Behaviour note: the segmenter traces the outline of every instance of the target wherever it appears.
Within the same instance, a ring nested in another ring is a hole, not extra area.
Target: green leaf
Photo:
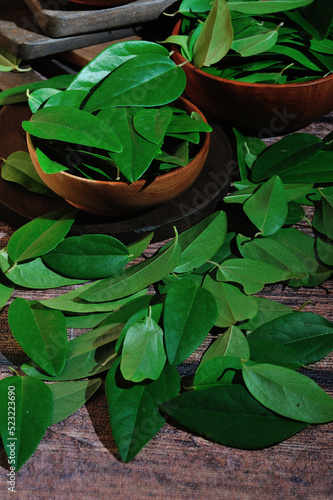
[[[192,55],[189,49],[189,38],[191,38],[187,35],[171,35],[159,43],[167,43],[179,45],[182,49],[182,52],[185,58],[186,59],[190,61],[192,59]]]
[[[134,128],[138,134],[148,141],[154,144],[160,145],[163,139],[168,126],[171,120],[173,113],[171,107],[163,107],[159,109],[150,108],[150,109],[143,108],[136,112],[133,117],[133,122]]]
[[[22,126],[25,131],[38,138],[56,140],[109,150],[118,152],[122,151],[122,145],[112,127],[108,126],[105,122],[101,120],[96,116],[83,110],[69,107],[55,106],[40,109],[35,113],[29,121],[23,121]]]
[[[66,91],[58,92],[48,98],[44,104],[44,108],[54,106],[68,107],[75,108],[80,108],[81,105],[88,93],[87,91],[83,90],[64,90]]]
[[[15,288],[8,283],[1,283],[0,281],[0,311],[5,307],[12,294]]]
[[[324,145],[320,139],[311,134],[305,133],[294,133],[283,138],[264,150],[258,157],[254,163],[252,169],[252,181],[257,182],[267,179],[273,175],[278,175],[289,171],[313,157]],[[302,177],[302,182],[310,182],[306,180]],[[298,182],[301,180],[298,177]]]
[[[126,268],[113,277],[100,280],[95,283],[80,295],[81,298],[90,302],[104,302],[117,299],[137,292],[145,288],[151,284],[160,280],[165,276],[173,271],[179,261],[181,251],[176,237],[170,247],[145,261]]]
[[[280,229],[278,232],[270,237],[275,240],[288,250],[293,253],[306,268],[307,274],[299,279],[293,279],[287,284],[290,286],[317,286],[331,276],[331,270],[318,262],[315,252],[315,246],[316,240],[312,237],[294,228]]]
[[[333,323],[322,317],[313,313],[307,312],[299,312],[297,313],[284,315],[274,319],[260,326],[251,332],[248,336],[249,341],[273,342],[282,344],[293,349],[299,356],[303,365],[308,365],[316,362],[320,360],[330,353],[333,348]]]
[[[285,225],[293,225],[298,223],[304,219],[305,217],[305,212],[303,207],[299,204],[295,202],[291,202],[289,203],[288,204],[288,214],[285,223]]]
[[[225,0],[214,0],[212,7],[205,21],[202,29],[194,45],[193,52],[193,63],[196,67],[209,66],[219,61],[226,55],[230,48],[233,37],[233,31],[231,19],[227,1]]]
[[[248,57],[263,53],[264,52],[274,46],[278,38],[278,29],[273,29],[271,30],[263,27],[257,26],[253,27],[252,26],[247,30],[243,30],[237,38],[238,39],[234,39],[231,45],[231,49],[239,53],[243,57]]]
[[[29,222],[14,232],[8,243],[8,254],[11,260],[16,263],[20,262],[40,256],[51,250],[63,239],[70,229],[74,221],[78,210],[72,210],[62,209],[41,216]]]
[[[128,252],[130,256],[131,260],[133,260],[142,255],[143,253],[148,247],[150,243],[153,238],[154,234],[153,232],[148,233],[148,234],[143,236],[139,239],[128,245],[127,246]]]
[[[95,379],[70,382],[60,382],[48,385],[51,391],[53,399],[53,409],[50,426],[63,420],[74,413],[85,404],[88,399],[97,391],[101,384],[101,379],[95,377]]]
[[[17,151],[9,156],[2,165],[1,170],[1,176],[4,180],[17,183],[21,185],[30,191],[51,197],[56,197],[55,193],[46,186],[37,173],[34,167],[29,154],[22,151]]]
[[[247,167],[252,167],[253,162],[258,155],[264,150],[266,149],[266,144],[260,139],[256,137],[247,137],[241,134],[237,129],[233,128],[233,132],[236,138],[237,142],[237,157],[241,179],[245,181],[248,177]],[[249,166],[249,156],[251,161]]]
[[[268,236],[274,233],[283,226],[287,218],[288,210],[283,183],[278,176],[274,176],[264,183],[244,204],[244,211],[251,221],[259,230],[263,236]]]
[[[0,381],[0,432],[4,447],[8,456],[9,464],[19,470],[35,451],[50,424],[52,412],[52,394],[48,386],[43,382],[31,377],[24,377],[14,376],[5,378]],[[15,417],[15,421],[7,419],[9,415]]]
[[[147,384],[134,384],[124,380],[120,373],[119,364],[115,364],[108,373],[106,380],[106,393],[108,402],[111,428],[113,437],[117,445],[121,458],[124,462],[128,462],[133,459],[146,443],[152,439],[165,423],[164,419],[160,414],[158,410],[159,405],[168,399],[178,394],[180,387],[180,377],[175,368],[167,364],[158,379]]]
[[[190,133],[195,132],[209,132],[212,130],[211,126],[201,119],[196,119],[194,114],[191,115],[174,113],[166,131],[166,135],[173,136],[181,135]]]
[[[51,78],[47,80],[43,80],[26,84],[19,86],[0,92],[0,104],[1,106],[27,101],[27,91],[31,92],[32,91],[38,89],[44,88],[63,89],[67,87],[73,79],[73,75],[61,75]]]
[[[191,228],[185,231],[179,235],[179,244],[182,251],[180,260],[174,271],[177,273],[182,273],[191,271],[203,265],[208,260],[210,260],[223,244],[226,235],[227,227],[227,218],[225,212],[218,211],[209,216]]]
[[[291,249],[285,247],[281,242],[276,239],[268,237],[266,238],[257,238],[250,240],[238,234],[237,239],[238,247],[240,252],[244,258],[263,262],[286,271],[287,270],[292,273],[303,273],[305,277],[301,280],[305,284],[307,278],[309,282],[309,272],[304,259],[300,259],[298,255],[295,255]]]
[[[243,286],[246,294],[253,294],[258,292],[263,288],[265,284],[283,281],[295,277],[303,277],[303,274],[301,275],[280,269],[272,265],[250,259],[228,259],[221,264],[217,273],[217,281],[229,281],[239,283]]]
[[[245,14],[256,15],[260,15],[269,14],[277,12],[282,12],[286,10],[294,9],[302,7],[309,4],[314,0],[247,0],[229,0],[228,4],[230,11],[235,11],[240,12]]]
[[[186,82],[186,78],[184,70],[176,65],[169,57],[163,55],[147,53],[131,59],[116,69],[107,77],[103,81],[96,89],[88,100],[84,109],[91,112],[106,108],[117,106],[143,106],[152,107],[167,104],[177,99],[182,93],[185,87]]]
[[[267,363],[277,365],[296,370],[302,366],[301,360],[297,352],[287,345],[274,342],[272,342],[268,339],[267,341],[261,341],[253,340],[248,336],[249,347],[251,352],[250,357],[251,361],[258,363]]]
[[[18,71],[24,71],[19,68],[19,66],[22,60],[18,58],[10,52],[5,49],[4,47],[0,47],[0,71],[3,72],[7,72],[15,70]]]
[[[110,156],[115,164],[128,181],[133,182],[139,179],[148,168],[161,147],[149,141],[137,133],[133,125],[133,113],[135,113],[135,109],[123,107],[119,108],[111,108],[103,109],[98,115],[104,122],[106,117],[110,122],[117,123],[117,130],[124,149],[120,152],[109,152]]]
[[[28,104],[30,109],[32,113],[35,113],[45,102],[48,99],[52,96],[57,94],[61,92],[60,90],[51,88],[41,88],[34,91],[30,94],[29,92],[28,95]]]
[[[85,66],[81,70],[74,78],[68,87],[68,90],[89,90],[104,79],[115,69],[120,66],[125,62],[133,58],[142,54],[155,54],[168,56],[168,50],[160,45],[159,44],[141,40],[136,40],[134,41],[125,41],[114,44],[108,47],[101,52]]]
[[[122,375],[125,379],[134,382],[141,382],[146,379],[156,380],[160,376],[166,361],[166,357],[163,340],[163,331],[154,320],[154,319],[148,316],[142,320],[131,325],[126,332],[124,340],[120,367]]]
[[[162,405],[160,409],[186,428],[224,445],[242,449],[259,449],[276,444],[308,426],[306,424],[282,418],[265,408],[252,397],[242,385],[236,385],[220,385],[184,393]]]
[[[37,147],[36,151],[38,162],[41,168],[45,173],[50,174],[68,170],[68,167],[57,162],[48,157],[41,149]]]
[[[218,316],[214,324],[219,327],[229,327],[240,321],[252,318],[257,314],[257,305],[255,299],[252,297],[244,294],[236,287],[227,283],[217,282],[208,275],[204,278],[203,288],[209,291],[214,296],[217,306],[218,312]]]
[[[217,308],[215,300],[211,293],[199,286],[193,280],[181,280],[172,284],[168,290],[165,302],[164,313],[164,321],[165,343],[168,359],[171,364],[177,366],[190,356],[203,341],[216,321],[217,313]]]
[[[224,356],[229,356],[238,358],[248,360],[250,356],[250,351],[247,339],[243,333],[239,328],[235,326],[231,326],[216,340],[215,340],[207,350],[202,358],[202,363],[205,363],[209,360],[217,357]]]
[[[239,328],[243,330],[254,330],[259,327],[272,320],[281,316],[295,312],[292,308],[281,303],[273,300],[260,297],[252,297],[255,299],[257,306],[257,314],[251,319],[247,322],[239,325]]]
[[[268,408],[283,416],[304,422],[313,423],[324,423],[333,420],[333,399],[311,379],[299,373],[284,367],[267,364],[258,364],[260,365],[248,366],[244,365],[243,370],[243,375],[245,383],[248,389],[259,402]]]
[[[62,241],[50,252],[43,256],[42,260],[53,270],[66,276],[74,278],[93,279],[108,277],[120,271],[129,262],[129,256],[127,248],[120,241],[113,237],[102,234],[85,234],[81,236],[75,236],[67,238]]]
[[[236,373],[239,373],[242,368],[242,364],[240,359],[236,357],[222,355],[211,358],[201,363],[196,371],[194,381],[194,389],[196,390],[218,385],[230,385],[234,380]]]
[[[67,349],[67,332],[65,318],[62,312],[48,310],[38,305],[30,305],[26,299],[22,298],[16,298],[11,304],[8,311],[8,320],[10,328],[14,337],[28,356],[40,366],[44,371],[53,376],[58,375],[62,371],[65,361]]]
[[[311,23],[318,31],[321,39],[324,39],[328,34],[332,25],[333,11],[333,6],[331,0],[315,0],[304,9],[304,13]]]
[[[300,178],[305,182],[317,183],[320,184],[333,182],[333,164],[332,160],[333,156],[333,151],[328,150],[326,151],[320,151],[303,163],[297,165],[292,170],[279,174],[284,183],[298,183]]]
[[[332,267],[333,265],[333,244],[327,241],[323,241],[322,239],[318,238],[316,240],[316,245],[315,250],[319,260],[321,262],[326,266]]]
[[[333,215],[333,191],[332,187],[328,188],[317,188],[322,197],[322,201],[321,208],[316,210],[313,219],[313,226],[316,230],[325,235],[328,239],[333,240],[333,227],[332,223]]]
[[[82,280],[67,278],[55,273],[45,266],[40,258],[36,258],[33,260],[16,265],[8,259],[8,255],[7,254],[6,268],[1,265],[5,263],[0,261],[0,265],[3,271],[6,269],[5,274],[8,279],[9,280],[16,285],[33,289],[42,289],[55,288],[82,283]]]

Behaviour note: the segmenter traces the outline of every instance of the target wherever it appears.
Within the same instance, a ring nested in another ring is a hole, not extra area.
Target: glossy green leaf
[[[214,324],[219,327],[228,327],[240,321],[243,321],[255,317],[257,313],[257,305],[254,298],[243,293],[236,287],[231,284],[215,281],[208,274],[203,281],[203,288],[209,291],[214,296],[217,306],[218,316]]]
[[[78,210],[72,210],[62,209],[41,216],[29,222],[15,231],[8,242],[8,253],[11,260],[16,263],[20,262],[40,256],[51,250],[63,239],[70,229],[74,221]]]
[[[248,178],[248,167],[252,166],[253,163],[256,158],[262,151],[266,149],[266,144],[260,139],[256,137],[247,137],[240,133],[237,129],[233,128],[233,132],[236,138],[237,142],[237,157],[241,179],[244,180]],[[249,162],[249,157],[250,159],[250,165]]]
[[[154,234],[153,232],[150,232],[127,246],[128,252],[130,256],[131,260],[133,260],[142,255],[143,253],[148,247],[150,243],[153,238]]]
[[[217,308],[215,300],[213,296],[209,291],[204,289],[191,280],[181,280],[172,284],[168,290],[165,302],[164,313],[164,328],[166,352],[170,363],[177,366],[190,356],[203,341],[216,321],[217,313]]]
[[[73,75],[65,74],[67,75],[61,75],[51,78],[47,80],[43,80],[26,84],[12,88],[6,90],[0,93],[0,105],[7,105],[27,101],[27,90],[30,94],[34,90],[43,88],[64,89],[68,86],[73,79]]]
[[[312,158],[323,146],[323,142],[318,138],[311,134],[303,133],[296,133],[284,137],[263,151],[255,161],[252,168],[252,181],[259,182],[268,178],[274,175],[279,175],[284,172],[288,172],[297,166]],[[304,178],[298,178],[298,183],[301,179],[304,183]]]
[[[134,382],[141,382],[146,379],[156,380],[160,376],[166,361],[166,354],[164,349],[163,336],[163,331],[152,317],[147,316],[142,320],[137,322],[130,326],[126,332],[123,344],[120,368],[123,377],[127,380]]]
[[[295,202],[292,202],[288,203],[288,212],[287,217],[285,223],[285,225],[293,225],[298,223],[302,221],[305,217],[305,211],[303,207],[299,204]]]
[[[161,42],[159,43],[167,44],[167,43],[171,44],[175,44],[180,46],[182,50],[182,53],[186,59],[190,61],[192,59],[192,55],[189,49],[189,36],[187,35],[171,35]]]
[[[42,261],[49,267],[56,272],[69,277],[85,279],[96,279],[110,276],[120,271],[129,262],[129,256],[127,248],[117,239],[108,235],[98,234],[85,234],[85,235],[69,237],[60,242],[52,251],[43,256]]]
[[[89,92],[82,90],[65,90],[67,91],[58,92],[52,96],[51,95],[44,104],[44,108],[54,106],[58,106],[76,108],[80,108],[82,103]]]
[[[333,265],[333,244],[328,241],[325,241],[317,237],[316,242],[315,251],[319,261],[328,267],[332,267]]]
[[[141,40],[139,40],[115,43],[108,47],[101,52],[85,66],[81,70],[74,78],[72,76],[72,81],[68,87],[68,90],[89,90],[104,79],[115,69],[120,66],[125,62],[133,58],[142,54],[155,54],[168,56],[168,50],[160,45],[159,44]]]
[[[128,181],[133,182],[139,179],[148,168],[161,147],[149,141],[137,133],[133,125],[133,114],[136,109],[121,107],[117,108],[105,109],[100,112],[98,116],[104,121],[105,115],[110,122],[117,123],[117,130],[124,149],[120,152],[109,152],[110,156],[115,164]]]
[[[36,258],[30,261],[21,263],[14,265],[12,261],[9,260],[7,254],[7,263],[6,276],[13,284],[27,288],[34,289],[42,289],[55,288],[82,283],[82,280],[67,278],[55,273],[45,266],[40,258]],[[0,267],[2,267],[2,262],[0,262]]]
[[[85,404],[88,399],[97,391],[101,384],[101,379],[95,377],[95,379],[70,382],[60,382],[48,385],[51,391],[53,399],[53,409],[50,426],[63,420],[74,413]]]
[[[19,470],[35,451],[51,422],[52,410],[52,394],[48,386],[43,382],[31,377],[24,377],[14,376],[5,378],[0,381],[0,432],[4,447],[8,457],[9,464],[15,468],[15,470]]]
[[[63,171],[68,170],[68,166],[62,164],[49,158],[41,149],[37,147],[36,149],[36,153],[39,165],[44,172],[48,174],[51,174]],[[43,148],[44,150],[47,148]]]
[[[279,174],[284,183],[298,183],[301,177],[304,182],[316,183],[320,184],[333,182],[333,163],[332,161],[333,155],[332,151],[320,151],[305,162],[295,166],[292,170]]]
[[[19,66],[22,60],[22,59],[18,58],[11,52],[10,52],[3,47],[0,47],[0,72],[7,72],[16,70],[17,71],[28,71],[31,69],[30,67],[26,69],[21,69]]]
[[[333,218],[333,190],[331,186],[327,188],[319,188],[318,190],[322,197],[322,201],[321,208],[316,210],[313,219],[313,226],[316,230],[325,235],[328,239],[333,240],[333,226],[332,222]]]
[[[30,94],[29,92],[28,97],[28,104],[30,109],[32,113],[35,113],[45,102],[47,100],[52,96],[58,94],[56,93],[62,92],[58,89],[50,88],[41,88],[34,91]]]
[[[124,269],[113,277],[100,280],[95,283],[80,295],[81,298],[90,302],[104,302],[117,299],[137,292],[147,287],[151,284],[160,280],[165,276],[173,271],[179,261],[181,250],[176,237],[171,246],[146,261],[134,265]]]
[[[4,180],[17,183],[24,187],[30,191],[51,197],[55,197],[58,196],[46,186],[37,173],[34,167],[29,154],[22,151],[18,151],[11,154],[2,165],[1,170],[1,176]]]
[[[253,294],[258,292],[263,288],[265,284],[278,282],[281,281],[296,277],[302,277],[303,274],[289,272],[268,264],[250,259],[228,259],[221,264],[217,273],[217,281],[227,281],[239,283],[243,286],[246,294]]]
[[[264,27],[256,26],[256,29],[244,30],[235,40],[235,37],[231,45],[231,49],[239,53],[243,57],[248,57],[260,54],[273,47],[276,42],[278,38],[278,29],[272,29],[270,30]]]
[[[166,135],[175,136],[178,134],[186,134],[194,132],[209,132],[212,130],[211,126],[201,119],[196,119],[195,116],[197,115],[177,114],[175,113],[172,118],[168,126],[166,131]]]
[[[194,45],[193,52],[193,64],[199,68],[213,64],[220,60],[226,55],[230,48],[233,37],[233,31],[231,19],[227,1],[225,0],[214,0],[212,7],[205,21],[202,29]]]
[[[58,375],[62,371],[65,361],[67,349],[67,332],[65,318],[61,311],[54,311],[45,309],[37,304],[32,306],[25,298],[16,298],[11,304],[8,311],[8,320],[11,331],[15,339],[30,358],[34,361],[47,373],[53,376]]]
[[[143,108],[136,112],[133,117],[133,122],[134,128],[138,134],[148,141],[154,144],[160,145],[162,141],[173,114],[171,107],[164,107],[159,109],[151,108],[147,109]]]
[[[287,10],[299,8],[309,4],[314,0],[247,0],[229,0],[228,4],[230,11],[235,11],[240,12],[246,14],[255,15],[272,14],[270,13],[281,12]]]
[[[103,81],[96,89],[88,100],[84,109],[91,112],[115,106],[143,106],[152,107],[167,104],[177,99],[182,93],[185,87],[186,79],[184,71],[181,67],[177,67],[173,61],[164,55],[146,53],[131,59],[116,69],[107,77]]]
[[[310,378],[287,368],[268,364],[260,364],[252,366],[243,366],[243,375],[245,383],[248,389],[259,402],[271,410],[283,416],[303,422],[314,423],[324,423],[333,420],[333,399]]]
[[[191,271],[203,265],[208,260],[210,260],[222,245],[226,236],[227,226],[227,220],[225,212],[219,211],[209,216],[191,228],[185,231],[179,235],[179,244],[182,251],[180,260],[174,271],[177,273],[182,273]]]
[[[71,314],[69,313],[65,314],[66,326],[67,328],[78,329],[87,329],[94,328],[111,314],[111,312],[95,312],[97,313],[91,312],[93,313],[79,314]]]
[[[260,297],[252,297],[255,299],[257,306],[257,314],[251,319],[248,322],[238,325],[240,329],[245,330],[254,330],[257,328],[274,319],[294,312],[292,308],[281,303],[273,300]]]
[[[288,210],[283,183],[278,176],[274,176],[264,183],[244,204],[244,211],[251,221],[259,230],[263,236],[268,236],[274,233],[283,226],[287,218]]]
[[[180,389],[180,377],[175,368],[168,364],[166,364],[163,371],[158,379],[147,384],[134,384],[124,380],[120,373],[119,364],[117,362],[109,371],[106,380],[106,393],[108,402],[111,428],[113,437],[117,445],[121,458],[125,462],[129,462],[142,448],[147,442],[151,440],[164,424],[165,420],[160,414],[158,410],[159,405],[168,399],[177,395]]]
[[[83,110],[69,107],[57,106],[53,106],[38,110],[32,117],[30,121],[23,121],[22,126],[25,131],[38,138],[56,140],[109,150],[118,152],[122,151],[122,146],[114,130],[104,122],[94,115]]]
[[[308,365],[319,361],[333,350],[333,323],[322,317],[313,313],[307,312],[299,312],[297,313],[284,315],[274,319],[260,326],[248,335],[249,340],[280,343],[289,347],[298,353],[303,365]]]
[[[184,393],[162,405],[161,410],[186,428],[224,445],[249,450],[262,448],[276,444],[308,426],[304,423],[282,418],[265,408],[249,394],[241,384],[236,385],[220,385]]]
[[[211,359],[222,356],[229,356],[234,357],[245,360],[249,360],[250,352],[248,342],[244,334],[239,328],[235,326],[231,326],[220,336],[215,340],[207,350],[204,355],[202,359],[202,363],[204,363]]]
[[[187,14],[192,12],[199,13],[208,12],[211,8],[212,4],[211,0],[183,0],[180,5],[179,8],[178,12],[182,13],[183,14]]]
[[[236,357],[222,355],[211,358],[201,363],[196,371],[194,381],[194,389],[202,389],[213,386],[220,385],[230,385],[233,381],[237,373],[239,373],[242,368],[242,363],[240,359]]]

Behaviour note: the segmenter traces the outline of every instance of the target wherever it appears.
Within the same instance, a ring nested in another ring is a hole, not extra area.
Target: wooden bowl
[[[284,134],[304,127],[328,113],[333,109],[333,74],[315,80],[297,83],[281,84],[248,83],[229,80],[211,75],[197,68],[189,62],[183,65],[187,78],[186,95],[192,101],[207,115],[241,129],[252,132],[262,138]],[[183,64],[185,60],[177,46],[172,46],[173,53],[172,57],[176,64]],[[172,35],[179,34],[181,19],[174,28]]]
[[[179,195],[192,185],[200,173],[205,163],[209,149],[210,139],[210,134],[206,132],[203,143],[194,159],[184,167],[180,167],[159,176],[151,180],[140,179],[132,183],[113,181],[97,181],[79,177],[68,173],[64,171],[52,174],[45,173],[40,167],[30,134],[27,134],[27,143],[29,152],[36,171],[48,187],[75,207],[94,214],[120,217],[125,216],[138,215]],[[206,119],[196,106],[181,97],[177,104],[190,113],[194,111],[200,114],[206,123]]]

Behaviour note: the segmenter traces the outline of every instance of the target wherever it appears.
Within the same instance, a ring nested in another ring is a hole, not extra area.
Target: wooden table
[[[266,500],[283,498],[328,499],[333,496],[332,457],[333,424],[311,426],[277,446],[259,451],[245,451],[225,447],[166,424],[159,433],[138,455],[130,464],[121,463],[109,426],[107,404],[102,389],[86,405],[66,420],[50,427],[34,455],[17,474],[17,489],[16,498],[20,500],[35,499],[77,500],[122,498],[131,500],[152,498],[157,499],[251,499],[262,498]],[[332,299],[333,285],[332,280],[314,289],[284,287],[280,284],[268,286],[258,295],[279,301],[295,308],[310,300],[312,304],[306,305],[306,311],[316,312],[333,321]],[[7,322],[7,307],[0,315],[1,332],[0,343],[0,377],[11,375],[9,364],[18,367],[27,359],[12,337]],[[333,353],[316,365],[311,375],[327,392],[333,395]],[[0,451],[0,498],[15,498],[7,489],[6,455]],[[333,118],[332,114],[304,130],[323,136],[332,129]],[[27,298],[46,298],[56,295],[56,291],[27,291],[17,290],[14,296],[23,296]],[[0,213],[0,248],[4,247],[14,229],[2,221],[4,214]],[[13,75],[0,74],[0,87],[15,85]],[[205,343],[184,367],[188,371],[208,343]],[[153,245],[148,252],[153,252],[159,245]]]

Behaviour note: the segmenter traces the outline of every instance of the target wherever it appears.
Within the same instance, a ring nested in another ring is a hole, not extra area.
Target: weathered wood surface
[[[53,38],[66,37],[72,35],[76,35],[109,29],[113,29],[131,25],[136,25],[157,19],[175,0],[132,0],[131,2],[121,5],[109,8],[90,8],[84,5],[77,5],[64,0],[57,2],[58,8],[50,10],[50,0],[24,0],[27,5],[33,14],[36,21],[46,35]]]
[[[0,7],[0,45],[12,53],[19,58],[29,60],[39,58],[64,51],[75,49],[134,35],[137,31],[134,27],[130,27],[115,29],[108,29],[96,32],[91,32],[79,35],[67,36],[59,38],[52,38],[43,34],[39,26],[36,22],[32,14],[22,0],[2,0]]]
[[[277,446],[263,450],[247,451],[225,447],[166,424],[159,433],[139,454],[130,464],[124,464],[120,461],[108,422],[106,399],[101,388],[88,404],[66,420],[50,427],[34,455],[17,474],[17,488],[16,497],[20,500],[40,499],[71,500],[88,500],[98,498],[120,498],[131,500],[154,498],[163,500],[171,498],[177,499],[256,499],[261,497],[266,500],[285,499],[331,499],[333,494],[332,457],[333,424],[311,426]],[[296,308],[311,300],[305,310],[320,314],[333,321],[332,299],[333,281],[331,280],[314,289],[285,287],[280,284],[268,286],[258,295],[275,300]],[[7,307],[0,314],[0,378],[11,374],[9,366],[19,367],[27,359],[10,333],[7,321]],[[315,366],[309,375],[333,397],[333,353]],[[6,500],[14,497],[7,490],[7,474],[5,453],[0,451],[0,497]],[[304,129],[321,136],[332,130],[333,118],[333,114]],[[58,291],[29,291],[17,290],[14,294],[30,298],[45,298],[57,295]],[[14,228],[0,221],[0,247],[5,246]],[[189,374],[207,345],[208,341],[182,367],[183,372]],[[151,255],[160,245],[154,243],[146,254]],[[306,230],[306,223],[301,226]]]

